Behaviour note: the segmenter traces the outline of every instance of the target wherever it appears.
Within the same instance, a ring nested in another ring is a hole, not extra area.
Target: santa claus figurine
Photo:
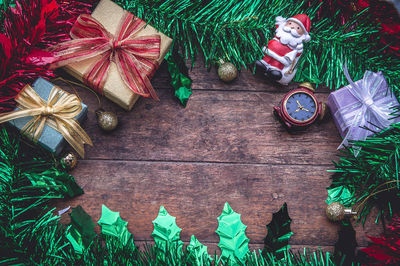
[[[303,42],[308,42],[310,39],[309,33],[311,25],[310,18],[305,14],[299,14],[290,18],[286,19],[280,16],[276,17],[276,34],[274,38],[268,42],[268,45],[263,47],[263,51],[265,55],[262,59],[257,61],[256,65],[262,69],[267,77],[284,85],[287,85],[293,78],[297,70],[296,65],[303,51]]]

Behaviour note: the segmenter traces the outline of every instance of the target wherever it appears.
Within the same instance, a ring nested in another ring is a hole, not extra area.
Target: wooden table
[[[267,232],[266,227],[272,217],[272,213],[278,211],[285,201],[288,205],[289,214],[293,221],[291,227],[294,234],[289,242],[293,248],[315,248],[319,246],[330,251],[337,239],[338,225],[328,221],[325,215],[326,187],[330,185],[330,174],[326,171],[333,168],[332,160],[337,160],[339,154],[336,149],[340,142],[340,137],[332,120],[311,127],[303,133],[289,134],[272,115],[272,107],[280,101],[285,93],[296,86],[282,87],[264,80],[262,76],[254,76],[250,71],[242,70],[238,79],[229,85],[218,79],[215,69],[208,71],[202,67],[202,62],[198,62],[197,67],[190,72],[193,83],[193,94],[186,108],[182,107],[174,96],[166,66],[163,64],[152,81],[160,98],[160,102],[141,98],[129,113],[103,98],[103,108],[117,113],[120,121],[120,128],[108,134],[101,131],[97,126],[94,111],[98,107],[96,97],[90,92],[82,88],[77,88],[79,95],[89,107],[88,119],[83,125],[93,141],[94,147],[86,146],[86,156],[72,173],[86,193],[72,200],[58,203],[59,208],[80,205],[91,215],[96,223],[100,217],[102,203],[115,211],[119,211],[122,218],[129,222],[128,227],[137,244],[153,240],[150,236],[153,230],[152,220],[156,218],[160,205],[164,205],[168,212],[176,217],[177,225],[182,228],[181,239],[187,243],[193,233],[204,244],[208,246],[211,253],[218,249],[219,236],[214,232],[218,228],[217,217],[221,214],[225,201],[229,203],[235,211],[242,214],[242,221],[247,227],[246,233],[250,241],[250,249],[261,248]],[[356,226],[358,245],[367,246],[367,235],[378,235],[381,226],[374,224],[371,216],[364,229],[361,225]],[[316,95],[319,99],[325,101],[330,90],[318,88]]]

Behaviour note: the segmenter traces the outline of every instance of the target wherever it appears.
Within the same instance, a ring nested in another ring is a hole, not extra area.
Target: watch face
[[[288,97],[284,105],[284,107],[289,117],[297,122],[307,122],[312,119],[317,111],[317,105],[315,100],[310,94],[303,92],[297,92]]]

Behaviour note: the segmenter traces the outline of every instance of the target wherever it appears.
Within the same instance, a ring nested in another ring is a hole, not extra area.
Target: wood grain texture
[[[101,204],[106,204],[110,209],[120,212],[122,218],[129,222],[128,227],[138,242],[151,241],[152,221],[156,218],[160,205],[164,205],[170,214],[177,217],[177,225],[183,229],[181,234],[182,240],[189,241],[192,234],[209,246],[212,253],[216,250],[219,239],[215,232],[218,226],[217,217],[221,214],[224,203],[228,201],[235,211],[242,214],[242,220],[248,227],[246,232],[252,247],[260,248],[267,232],[266,227],[275,212],[287,201],[293,229],[294,234],[289,243],[297,248],[322,246],[330,251],[337,239],[338,225],[329,222],[325,216],[326,187],[330,185],[330,175],[326,170],[333,168],[332,160],[337,160],[339,154],[336,149],[341,140],[332,120],[312,126],[305,132],[288,133],[272,115],[272,109],[295,84],[286,88],[266,82],[260,75],[253,76],[250,71],[242,71],[239,78],[233,84],[226,84],[218,80],[215,69],[209,72],[200,66],[190,71],[193,82],[193,95],[190,99],[187,108],[183,108],[173,95],[165,65],[163,64],[152,81],[160,98],[160,102],[141,98],[130,112],[126,112],[106,99],[102,99],[103,108],[117,113],[121,124],[114,132],[104,133],[97,126],[94,112],[98,107],[97,101],[92,92],[82,88],[70,88],[63,83],[63,89],[77,92],[89,107],[88,120],[82,125],[93,140],[94,147],[86,147],[86,157],[72,173],[86,193],[72,200],[57,203],[58,208],[81,205],[96,221],[100,218]],[[381,227],[368,220],[366,227],[356,226],[358,245],[367,246],[367,235],[378,235]],[[316,96],[324,102],[330,90],[321,87]],[[64,223],[69,221],[63,216]]]
[[[119,117],[120,125],[118,129],[111,133],[104,133],[97,127],[93,105],[96,109],[95,98],[86,91],[81,92],[83,99],[89,99],[89,119],[84,125],[87,132],[92,138],[95,147],[87,147],[86,152],[87,159],[126,160],[185,161],[252,163],[289,164],[321,164],[330,165],[337,154],[336,149],[340,142],[340,137],[332,121],[312,126],[305,132],[288,133],[272,114],[272,109],[283,97],[284,93],[249,92],[205,91],[195,91],[186,109],[177,104],[169,90],[158,90],[161,102],[140,98],[130,113],[124,111],[104,100],[109,105],[106,109],[116,111]],[[327,94],[317,94],[321,100],[326,99]]]

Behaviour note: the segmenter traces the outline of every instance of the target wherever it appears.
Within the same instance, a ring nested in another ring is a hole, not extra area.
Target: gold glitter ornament
[[[326,214],[329,220],[334,221],[334,222],[343,220],[345,216],[357,215],[356,214],[358,213],[351,210],[353,209],[349,208],[344,208],[346,207],[342,204],[338,202],[333,202],[326,207]]]
[[[224,63],[221,63],[218,69],[218,74],[219,78],[225,82],[230,82],[232,81],[237,77],[238,73],[237,68],[232,63],[226,62],[222,62]]]
[[[96,111],[97,119],[98,124],[101,129],[105,131],[111,131],[115,129],[117,127],[118,123],[118,119],[115,113],[106,111],[102,110],[104,109],[100,109]]]
[[[61,159],[60,160],[61,164],[66,168],[69,170],[74,169],[76,166],[78,161],[78,157],[77,154],[71,151],[66,153],[65,153]]]

